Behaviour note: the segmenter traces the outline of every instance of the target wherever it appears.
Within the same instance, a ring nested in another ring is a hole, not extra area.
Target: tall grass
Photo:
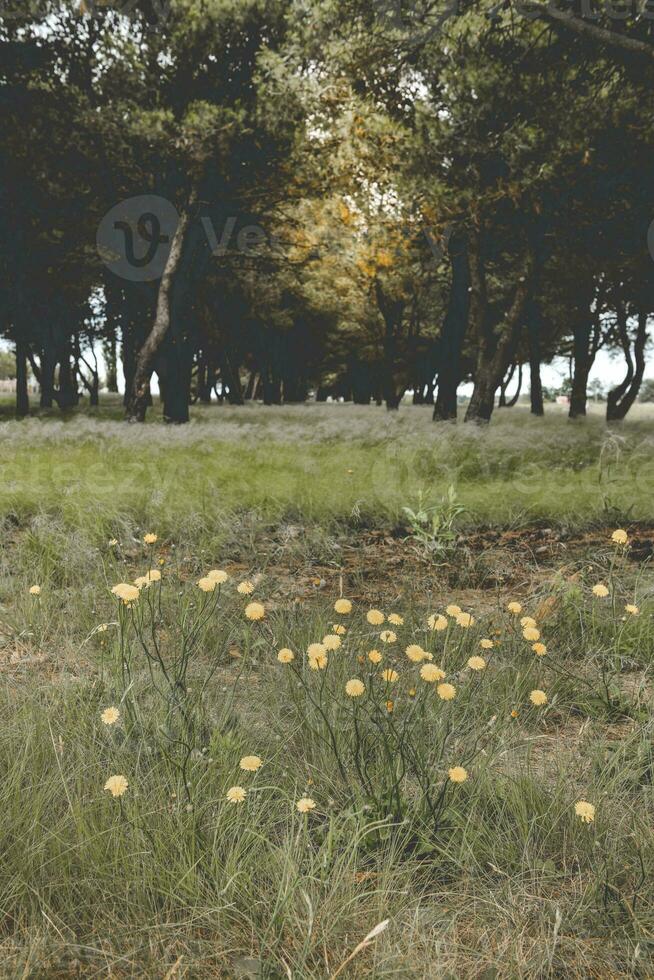
[[[96,514],[98,535],[104,537],[128,516],[142,523],[152,522],[167,532],[184,525],[254,508],[268,518],[300,516],[309,520],[398,521],[404,506],[413,506],[421,492],[426,500],[439,500],[453,484],[471,523],[510,524],[538,519],[565,522],[595,521],[618,516],[651,520],[654,479],[654,434],[647,412],[610,431],[597,416],[572,424],[559,413],[533,420],[522,408],[500,412],[489,428],[432,424],[429,410],[406,406],[396,415],[368,408],[340,405],[309,405],[276,409],[250,407],[197,409],[192,424],[177,429],[154,425],[128,427],[124,423],[78,415],[66,422],[50,418],[0,424],[0,513],[24,517],[42,510],[60,515],[69,526],[89,525]]]
[[[448,596],[431,605],[419,597],[406,608],[387,602],[382,612],[400,614],[404,622],[369,623],[364,599],[349,614],[335,611],[332,598],[282,602],[272,575],[256,579],[252,597],[237,593],[238,575],[214,594],[199,590],[196,579],[217,561],[193,553],[195,542],[158,542],[152,551],[131,538],[87,555],[44,524],[24,548],[3,626],[7,667],[0,748],[2,961],[7,975],[44,975],[332,977],[373,927],[389,918],[389,927],[350,961],[341,975],[387,977],[514,976],[646,976],[652,971],[650,943],[654,922],[651,735],[652,607],[647,580],[634,579],[620,551],[607,542],[592,558],[531,596],[514,615],[501,595],[470,621],[445,612]],[[50,676],[35,671],[28,652],[49,650],[66,628],[77,639],[78,658]],[[166,669],[189,653],[179,694],[190,714],[190,726],[173,711],[155,651]],[[121,606],[108,589],[153,567],[163,578],[142,591],[134,607]],[[335,633],[335,624],[346,628],[323,669],[311,670],[309,645]],[[440,665],[457,694],[447,702],[420,672],[426,664]],[[548,652],[537,656],[519,621],[523,614],[534,616]],[[102,787],[113,774],[125,775],[130,786],[116,799]],[[585,825],[574,811],[582,798],[596,806],[595,821]],[[264,601],[266,616],[255,622],[243,615],[250,600]],[[241,771],[238,760],[254,753],[264,762],[257,772]],[[363,680],[366,693],[354,700],[344,686],[353,677]],[[226,792],[236,784],[248,790],[243,804],[229,803]],[[462,764],[469,774],[463,783],[451,782],[448,769]],[[113,704],[121,713],[116,723],[104,725],[101,712]],[[444,614],[446,629],[432,631],[427,616]],[[536,707],[529,698],[534,689],[545,690],[548,703]],[[293,649],[295,660],[281,664],[276,655],[281,646]],[[412,643],[433,657],[412,659],[404,652]],[[295,804],[307,795],[317,804],[304,815]],[[486,668],[474,671],[467,660],[483,654]],[[398,639],[385,644],[380,633],[390,627]],[[383,653],[378,665],[367,656],[373,645]],[[608,586],[607,598],[591,592],[600,581]],[[395,669],[398,680],[384,681],[383,669]],[[53,562],[62,549],[72,562]]]
[[[654,635],[651,571],[637,568],[610,541],[547,575],[540,569],[517,597],[491,588],[480,594],[427,594],[437,580],[407,544],[409,571],[389,565],[382,583],[364,558],[349,580],[343,573],[342,546],[358,547],[357,525],[394,523],[419,490],[436,501],[454,484],[467,522],[612,521],[617,513],[651,521],[651,441],[648,419],[630,421],[615,434],[594,417],[579,426],[507,411],[488,430],[432,426],[427,411],[406,409],[397,417],[349,406],[309,406],[296,409],[198,410],[189,428],[127,427],[106,418],[39,419],[0,425],[2,536],[0,540],[0,807],[0,975],[146,977],[385,978],[650,976],[654,922],[653,765],[651,708]],[[120,606],[110,589],[153,568],[162,573],[132,608]],[[548,652],[539,657],[506,604],[513,597],[536,619]],[[472,612],[475,622],[431,631],[427,619],[454,601]],[[306,650],[346,626],[324,669],[311,670]],[[448,702],[419,673],[426,663],[441,666],[457,695]],[[219,596],[195,585],[207,569],[225,566],[231,575]],[[365,614],[373,604],[405,621],[372,626]],[[128,791],[116,798],[103,788],[111,775],[125,775]],[[595,805],[595,821],[585,825],[574,812],[579,799]],[[248,620],[243,611],[251,599],[265,603],[264,620]],[[355,600],[352,613],[339,615],[333,604],[341,590]],[[238,784],[248,791],[243,804],[229,803],[226,791]],[[357,700],[346,694],[346,683],[356,677],[366,688]],[[264,760],[256,773],[238,768],[246,754]],[[434,659],[412,661],[404,651],[417,644]],[[450,782],[449,769],[461,765],[469,772],[464,783]],[[314,579],[316,564],[335,570],[329,583]],[[349,959],[375,925],[390,924]],[[235,591],[245,577],[255,584],[252,597]],[[300,814],[296,802],[308,795],[316,809]],[[114,705],[121,715],[106,725],[101,713]],[[296,653],[287,665],[276,658],[282,646]],[[482,654],[487,666],[475,672],[467,661]],[[153,549],[141,540],[148,530],[160,535]],[[537,688],[548,696],[539,708],[529,698]],[[385,644],[379,634],[390,627],[398,640]],[[367,655],[374,647],[384,656],[376,666]],[[608,597],[591,592],[601,581]]]

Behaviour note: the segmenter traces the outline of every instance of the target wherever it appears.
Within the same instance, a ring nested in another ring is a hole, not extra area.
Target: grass
[[[340,978],[643,977],[651,975],[654,935],[652,697],[654,589],[649,565],[635,560],[647,527],[626,521],[634,546],[624,554],[609,541],[614,513],[652,520],[646,482],[647,419],[636,419],[614,436],[594,417],[582,428],[553,417],[542,423],[505,412],[486,432],[432,428],[422,410],[401,412],[397,419],[335,405],[305,409],[201,411],[188,429],[132,428],[82,417],[5,424],[0,445],[12,475],[2,488],[3,536],[0,551],[0,660],[4,722],[0,733],[1,976],[43,976],[332,978],[374,926],[389,919],[388,926],[344,966]],[[415,486],[439,496],[452,481],[467,509],[453,556],[433,563],[419,547],[392,531]],[[444,702],[403,651],[412,642],[432,654],[457,692]],[[118,605],[109,588],[150,568],[163,573],[130,610]],[[304,652],[340,623],[348,628],[325,671],[311,671]],[[548,654],[536,657],[506,605],[513,598],[537,619]],[[432,632],[426,618],[454,601],[473,613],[474,623]],[[403,615],[395,643],[385,644],[364,614],[372,606]],[[197,578],[218,566],[231,576],[219,593],[201,593]],[[119,799],[102,789],[111,774],[125,774],[130,787]],[[593,490],[590,499],[555,491],[556,479]],[[252,598],[266,603],[265,619],[249,622],[243,609]],[[595,822],[586,825],[573,808],[582,798],[595,804]],[[430,438],[429,467],[444,455],[448,466],[429,475],[419,446]],[[239,759],[255,753],[265,763],[257,773],[240,771]],[[367,685],[360,700],[347,697],[344,684],[356,676]],[[229,804],[225,792],[235,784],[248,789],[244,804]],[[505,498],[526,490],[540,501],[533,509]],[[342,593],[353,599],[352,613],[336,614],[333,601]],[[111,704],[122,712],[115,726],[103,725],[100,713]],[[561,529],[550,534],[527,525],[536,514]],[[469,771],[464,784],[448,782],[448,769],[460,764]],[[286,666],[275,658],[280,647],[292,647],[297,659]],[[365,470],[376,462],[384,467],[375,491]],[[473,524],[511,525],[487,538]],[[304,817],[295,804],[307,794],[317,806]],[[526,458],[535,468],[534,485],[521,484]],[[482,652],[488,666],[474,673],[466,661]],[[249,577],[254,595],[238,595],[235,583]],[[421,478],[404,477],[403,461],[412,460]],[[533,689],[546,691],[547,705],[530,704]],[[596,582],[609,584],[608,599],[592,596]],[[150,529],[160,536],[152,550],[141,539]],[[378,668],[366,656],[373,646],[384,656]],[[399,680],[385,684],[381,669],[396,669]]]
[[[429,409],[405,407],[396,416],[381,410],[342,405],[313,405],[270,409],[253,407],[196,409],[191,425],[173,431],[157,424],[131,428],[120,422],[78,414],[66,421],[50,418],[0,424],[0,462],[4,477],[0,492],[0,512],[22,517],[44,511],[59,514],[75,527],[84,522],[80,509],[105,516],[108,524],[130,517],[168,531],[187,523],[254,509],[271,519],[298,515],[311,521],[397,522],[404,506],[413,506],[420,492],[438,501],[454,483],[470,523],[523,524],[537,520],[585,523],[621,516],[650,521],[654,515],[651,489],[654,484],[654,438],[648,406],[615,430],[608,429],[599,415],[571,424],[556,405],[545,420],[532,419],[523,408],[499,412],[489,429],[432,424]],[[103,538],[109,527],[97,527]]]

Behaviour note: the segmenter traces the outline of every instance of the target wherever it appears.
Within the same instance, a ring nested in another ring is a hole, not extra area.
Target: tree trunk
[[[573,325],[573,349],[574,369],[570,400],[569,415],[571,419],[586,416],[587,389],[589,373],[592,366],[593,359],[590,352],[591,325],[589,312],[583,320]]]
[[[507,407],[507,403],[506,392],[514,376],[517,365],[515,361],[510,366],[508,372],[503,379],[500,386],[500,394],[498,402],[498,408],[503,408]]]
[[[620,339],[627,364],[627,373],[622,383],[610,391],[607,398],[607,410],[606,417],[607,421],[620,421],[624,419],[635,400],[640,389],[645,369],[645,349],[647,338],[647,325],[648,317],[646,312],[639,312],[637,331],[634,346],[634,358],[632,358],[627,327],[627,318],[623,304],[618,310],[618,326]]]
[[[193,347],[191,339],[187,336],[169,338],[162,353],[165,360],[166,366],[162,373],[165,378],[165,383],[162,387],[163,417],[165,422],[169,424],[186,424],[189,420],[189,408],[193,361]]]
[[[127,402],[126,417],[129,422],[144,422],[148,403],[150,380],[158,352],[171,326],[171,306],[172,290],[181,262],[184,245],[189,228],[192,208],[196,197],[192,194],[186,207],[180,211],[179,222],[172,240],[171,247],[159,285],[154,324],[138,355],[129,397]]]
[[[210,371],[208,359],[204,351],[198,351],[197,358],[197,397],[200,403],[207,405],[211,403],[211,398],[212,384],[210,384]]]
[[[523,368],[520,362],[518,365],[518,376],[516,390],[513,396],[508,400],[505,399],[505,407],[509,408],[514,407],[517,403],[521,394],[523,379]]]
[[[396,300],[390,299],[385,295],[379,280],[375,280],[375,290],[378,306],[384,322],[382,382],[383,396],[388,410],[393,411],[398,410],[405,388],[397,385],[395,376],[397,336],[401,326],[405,303],[403,299]]]
[[[15,357],[16,367],[16,414],[17,418],[23,418],[29,414],[29,398],[26,342],[19,336],[16,341]]]
[[[71,365],[71,357],[70,346],[67,341],[64,346],[59,365],[59,387],[58,402],[59,406],[62,410],[76,406],[79,402],[79,395],[76,372]]]
[[[255,369],[251,369],[244,395],[244,400],[249,401],[254,399],[255,391],[257,383],[257,373]]]
[[[601,342],[602,328],[601,319],[606,289],[602,284],[597,287],[592,282],[588,288],[582,284],[578,313],[572,324],[573,340],[572,366],[573,364],[569,417],[573,418],[586,416],[588,377]]]
[[[490,421],[494,407],[495,393],[515,353],[519,332],[523,322],[533,283],[535,268],[533,252],[528,248],[524,261],[522,273],[517,282],[512,303],[506,314],[501,332],[497,333],[488,317],[485,271],[480,241],[470,244],[471,296],[471,316],[475,325],[479,344],[473,393],[464,420],[482,423]]]
[[[468,326],[470,307],[470,273],[467,235],[465,230],[451,233],[448,243],[448,252],[451,260],[452,276],[447,311],[444,318],[439,348],[438,389],[433,415],[434,421],[457,421],[457,391],[461,375],[460,362],[463,345]]]
[[[41,389],[40,398],[40,408],[52,409],[55,396],[55,377],[56,359],[51,345],[47,344],[43,349],[41,357],[41,374],[40,385]]]
[[[115,330],[111,329],[110,336],[103,342],[103,351],[106,367],[106,384],[108,392],[114,393],[118,393],[117,354],[117,347]]]
[[[220,365],[221,377],[223,384],[223,392],[225,395],[225,384],[228,389],[226,395],[229,405],[242,406],[245,402],[240,377],[240,370],[238,364],[234,364],[233,360],[228,351],[223,354]],[[254,371],[249,378],[253,385],[255,377]]]
[[[268,366],[262,373],[263,381],[263,401],[265,406],[281,405],[281,380],[272,367]]]
[[[540,311],[536,303],[532,302],[527,325],[530,375],[530,413],[537,416],[544,416],[544,408],[542,384],[540,370],[541,357],[540,344]]]
[[[369,405],[371,397],[372,382],[371,377],[371,365],[367,362],[363,362],[353,357],[350,361],[348,373],[350,378],[352,390],[352,399],[354,404],[363,405]]]

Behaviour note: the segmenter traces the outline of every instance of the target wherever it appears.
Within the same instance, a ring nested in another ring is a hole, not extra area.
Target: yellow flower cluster
[[[137,577],[134,581],[134,585],[140,590],[147,588],[154,582],[159,582],[161,579],[161,572],[156,569],[151,569],[142,576]]]
[[[120,583],[112,587],[111,592],[126,605],[130,605],[138,600],[141,592],[137,586],[126,583]]]
[[[123,796],[127,790],[129,785],[128,781],[125,776],[120,774],[111,776],[105,783],[104,788],[106,791],[110,792],[113,797],[117,798]]]
[[[259,602],[250,602],[245,609],[245,615],[248,620],[253,621],[261,621],[265,616],[265,606]]]

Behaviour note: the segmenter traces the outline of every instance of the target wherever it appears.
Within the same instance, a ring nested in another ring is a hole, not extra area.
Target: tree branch
[[[551,24],[555,24],[580,35],[591,38],[616,50],[634,54],[654,60],[654,45],[638,39],[589,22],[569,11],[558,9],[551,0],[544,4],[535,0],[516,0],[517,9],[523,13],[541,18]]]

